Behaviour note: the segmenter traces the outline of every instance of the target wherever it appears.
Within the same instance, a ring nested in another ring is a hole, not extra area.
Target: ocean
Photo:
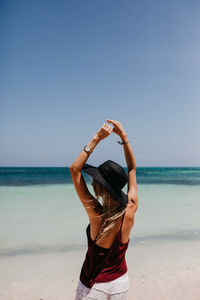
[[[15,299],[9,296],[16,291],[26,290],[26,299],[30,299],[38,293],[39,298],[41,289],[49,300],[50,290],[44,290],[44,282],[54,282],[55,290],[51,290],[51,295],[57,291],[62,282],[72,280],[72,288],[66,283],[66,289],[70,289],[71,295],[79,275],[80,268],[86,252],[87,243],[85,231],[88,223],[88,217],[77,195],[71,179],[69,168],[51,167],[0,167],[0,279],[0,299]],[[127,259],[130,266],[130,274],[141,274],[153,269],[159,269],[162,264],[166,266],[180,259],[192,262],[193,258],[196,264],[200,264],[200,168],[174,167],[137,167],[137,181],[139,206],[135,216],[135,220],[130,239],[130,250],[128,249]],[[91,177],[82,172],[90,192],[94,195],[91,183]],[[127,192],[127,185],[122,191]],[[135,260],[135,254],[140,253]],[[24,294],[20,294],[23,299]]]

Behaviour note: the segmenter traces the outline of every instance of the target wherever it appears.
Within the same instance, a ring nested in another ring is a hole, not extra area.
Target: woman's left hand
[[[113,127],[109,125],[108,126],[105,122],[99,130],[98,130],[96,134],[99,139],[101,140],[105,138],[110,135],[111,131],[112,133]]]

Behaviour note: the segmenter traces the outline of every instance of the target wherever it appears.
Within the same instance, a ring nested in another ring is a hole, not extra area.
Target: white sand
[[[129,247],[127,254],[127,260],[130,283],[129,300],[180,300],[200,300],[200,242],[195,241],[191,244],[187,242],[156,244],[151,245],[145,242]],[[48,300],[73,300],[77,284],[81,266],[85,255],[85,248],[84,250],[65,253],[15,256],[16,257],[5,257],[0,259],[0,300],[37,300],[41,299]]]
[[[160,274],[152,275],[144,275],[138,276],[131,278],[130,282],[131,286],[129,294],[128,300],[135,300],[133,299],[141,300],[145,300],[149,299],[156,300],[200,300],[200,268],[192,270],[188,268],[185,269],[181,268],[174,272],[170,272],[168,271],[164,272],[160,272]]]

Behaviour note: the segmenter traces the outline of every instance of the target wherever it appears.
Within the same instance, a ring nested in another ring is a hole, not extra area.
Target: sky
[[[70,166],[83,149],[108,118],[119,121],[125,129],[134,153],[137,167],[160,166],[200,166],[200,32],[200,1],[172,0],[167,1],[159,0],[83,0],[79,1],[55,0],[34,0],[4,1],[0,0],[0,123],[0,166]],[[86,163],[97,165],[110,158],[126,167],[123,147],[117,141],[121,139],[113,132],[98,144]]]

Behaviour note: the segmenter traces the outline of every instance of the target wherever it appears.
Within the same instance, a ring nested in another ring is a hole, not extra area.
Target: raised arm
[[[82,174],[81,171],[88,158],[91,153],[86,152],[82,149],[80,153],[73,163],[72,163],[70,167],[70,171],[73,183],[76,191],[86,211],[90,220],[97,215],[99,214],[96,211],[97,202],[98,202],[89,191],[86,184]],[[88,143],[87,145],[93,150],[101,140],[102,140],[109,136],[112,131],[113,127],[104,123],[102,126]]]
[[[136,178],[136,163],[133,151],[130,142],[128,143],[123,144],[125,157],[128,169],[128,191],[127,191],[129,203],[129,208],[131,208],[132,213],[136,211],[138,207],[137,185]],[[107,119],[107,122],[113,124],[114,128],[113,127],[113,132],[120,136],[121,140],[124,142],[128,142],[128,136],[121,124],[120,122],[113,120]]]
[[[135,210],[137,210],[138,206],[137,186],[136,175],[136,163],[134,155],[130,142],[128,143],[123,144],[126,161],[128,169],[128,196],[129,202],[132,202],[135,206]],[[123,142],[127,142],[128,140],[128,135],[124,132],[121,136],[121,139]]]

